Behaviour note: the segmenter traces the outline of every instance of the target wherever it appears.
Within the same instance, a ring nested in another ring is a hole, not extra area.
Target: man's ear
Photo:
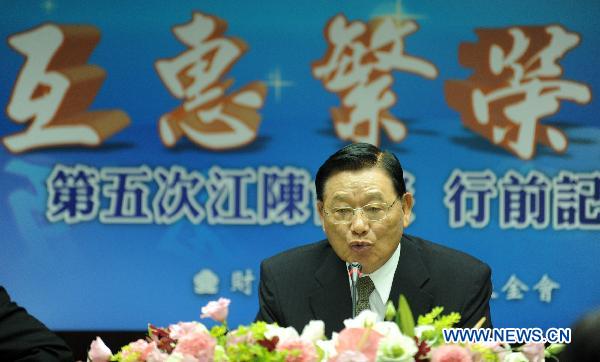
[[[322,201],[318,200],[317,201],[317,211],[318,209],[319,216],[323,231],[325,231],[324,214],[324,204]]]
[[[406,227],[410,224],[411,217],[412,213],[412,209],[414,204],[414,200],[412,194],[408,192],[406,192],[402,197],[401,201],[401,205],[403,212],[403,226]]]

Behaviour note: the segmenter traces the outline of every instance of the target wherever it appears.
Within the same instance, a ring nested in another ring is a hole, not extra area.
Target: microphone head
[[[362,264],[361,264],[357,262],[353,262],[348,265],[348,273],[353,282],[357,282],[356,281],[362,274]]]
[[[350,263],[349,267],[353,269],[358,269],[359,272],[362,271],[362,264],[358,262],[353,262],[351,263]]]

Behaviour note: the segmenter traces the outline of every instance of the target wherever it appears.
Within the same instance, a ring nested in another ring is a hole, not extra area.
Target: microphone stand
[[[351,283],[351,287],[352,309],[352,317],[354,318],[356,317],[357,295],[357,281],[361,274],[362,266],[359,262],[353,262],[348,265],[348,272],[350,277]]]

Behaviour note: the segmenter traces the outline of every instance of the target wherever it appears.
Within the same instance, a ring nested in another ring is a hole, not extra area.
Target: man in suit
[[[4,288],[0,286],[0,359],[4,361],[73,361],[74,359],[70,349],[63,340],[53,333],[43,324],[38,320],[32,316],[23,308],[11,301],[8,294]]]
[[[403,233],[409,223],[413,202],[413,196],[406,191],[401,165],[394,155],[369,144],[358,143],[346,146],[330,156],[318,170],[315,180],[318,210],[327,239],[319,242],[287,251],[262,262],[259,291],[259,309],[256,319],[294,327],[300,331],[311,320],[324,320],[327,334],[343,329],[343,320],[352,317],[351,285],[347,269],[350,263],[357,262],[361,264],[364,275],[359,279],[358,310],[368,308],[383,318],[386,303],[389,299],[396,305],[400,294],[405,295],[415,316],[429,312],[433,306],[443,306],[446,313],[459,312],[462,317],[458,327],[473,327],[482,317],[486,318],[483,326],[491,327],[489,304],[492,289],[490,267],[467,254]]]

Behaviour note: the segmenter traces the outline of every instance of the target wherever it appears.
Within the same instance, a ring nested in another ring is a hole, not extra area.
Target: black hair
[[[388,174],[392,182],[397,195],[401,196],[405,194],[406,188],[403,176],[403,170],[399,161],[393,153],[381,150],[376,146],[366,143],[354,143],[344,147],[333,154],[322,164],[316,174],[315,183],[317,200],[323,201],[323,196],[325,184],[330,177],[339,172],[346,171],[356,171],[369,168],[380,168]]]

